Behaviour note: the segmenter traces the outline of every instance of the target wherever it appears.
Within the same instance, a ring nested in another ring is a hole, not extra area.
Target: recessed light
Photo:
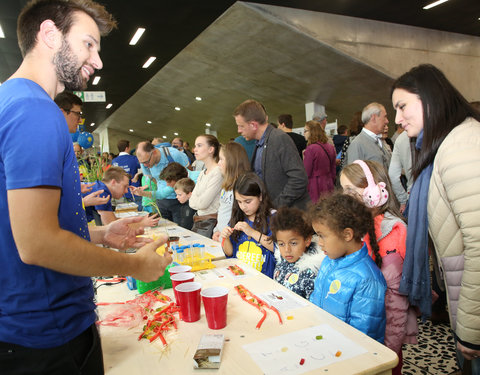
[[[197,96],[195,99],[198,101],[202,101],[202,98]]]
[[[423,7],[423,9],[427,10],[432,8],[445,2],[449,0],[439,0],[437,1],[436,1]]]
[[[180,135],[176,132],[173,134],[176,136]]]
[[[180,111],[182,109],[179,107],[175,107],[176,112],[177,111]]]
[[[156,59],[156,57],[152,57],[154,56],[151,57],[146,61],[142,67],[143,68],[148,68]]]
[[[164,135],[162,138],[165,139],[168,137]]]
[[[133,129],[129,129],[130,132],[134,132],[134,130]]]
[[[143,34],[145,30],[144,28],[138,28],[134,35],[129,43],[129,45],[135,45]]]
[[[1,26],[0,24],[0,38],[5,38],[5,35]]]
[[[148,120],[147,121],[148,124],[152,124],[152,121]]]
[[[90,125],[92,128],[95,124],[96,123],[91,123]]]
[[[113,104],[109,103],[106,107],[106,109],[110,109],[111,108]]]
[[[93,81],[92,84],[93,85],[97,85],[101,78],[100,76],[96,76]]]
[[[210,127],[212,125],[209,123],[204,124],[208,127]]]

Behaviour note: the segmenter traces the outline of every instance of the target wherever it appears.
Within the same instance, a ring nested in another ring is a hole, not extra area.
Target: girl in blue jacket
[[[384,299],[386,290],[386,282],[380,270],[381,260],[374,230],[374,223],[370,211],[359,201],[348,195],[335,194],[314,205],[310,211],[310,215],[313,227],[319,238],[318,243],[327,256],[323,261],[316,279],[313,292],[310,297],[310,301],[326,311],[383,344],[386,324]],[[367,232],[370,236],[370,245],[374,252],[375,263],[369,255],[367,247],[362,240]]]

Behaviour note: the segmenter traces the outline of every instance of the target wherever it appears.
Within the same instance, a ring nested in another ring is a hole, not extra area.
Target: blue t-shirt
[[[154,178],[156,182],[157,186],[157,190],[154,195],[154,199],[176,199],[176,194],[172,188],[169,193],[165,194],[165,188],[168,187],[165,181],[160,179],[159,176],[163,170],[170,162],[165,155],[163,148],[165,146],[157,145],[155,147],[160,151],[161,157],[160,161],[155,165],[149,168],[141,164],[143,174],[150,178]],[[170,153],[172,160],[179,163],[186,168],[189,164],[188,158],[186,154],[172,147],[166,147]]]
[[[247,264],[271,278],[273,278],[273,275],[276,263],[274,253],[270,251],[260,244],[254,239],[249,237],[244,232],[240,232],[240,236],[236,242],[231,235],[230,239],[233,246],[232,256],[241,260]],[[244,220],[253,228],[253,222],[247,219]],[[272,236],[272,232],[269,228],[267,233],[262,235]]]
[[[118,166],[122,168],[131,175],[132,179],[141,167],[139,162],[136,156],[127,154],[123,154],[118,156],[112,160],[112,166]],[[124,196],[127,200],[135,200],[131,193],[130,188]],[[132,186],[140,186],[140,181],[134,182],[133,183],[130,178],[129,184]]]
[[[89,206],[85,208],[86,213],[88,222],[94,220],[93,212],[94,210],[99,211],[113,211],[111,199],[106,203],[101,205]],[[84,194],[84,196],[90,194],[99,190],[103,190],[105,191],[98,196],[103,197],[110,196],[111,198],[111,193],[106,185],[101,181],[97,180],[90,191]]]
[[[58,216],[59,226],[89,241],[89,235],[86,217],[83,210],[78,167],[66,121],[60,109],[40,86],[28,79],[11,79],[0,85],[0,213],[0,284],[2,288],[0,295],[0,341],[35,348],[49,348],[61,345],[73,339],[94,323],[96,318],[92,283],[89,277],[72,276],[22,262],[14,241],[10,224],[7,196],[8,190],[46,186],[61,188]],[[64,251],[70,251],[69,244],[65,243]]]

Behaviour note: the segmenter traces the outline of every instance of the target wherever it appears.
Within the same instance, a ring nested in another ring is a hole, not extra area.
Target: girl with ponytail
[[[366,205],[370,211],[374,221],[375,232],[366,234],[364,239],[368,246],[369,240],[374,236],[378,244],[379,252],[372,247],[368,247],[371,257],[376,260],[380,256],[382,260],[380,267],[387,284],[387,290],[385,298],[385,304],[386,316],[385,345],[397,353],[400,362],[392,371],[393,375],[401,374],[402,364],[402,343],[417,344],[416,337],[418,330],[415,310],[411,307],[407,297],[399,292],[406,249],[407,226],[399,210],[399,203],[395,197],[388,174],[384,167],[378,162],[357,160],[351,164],[345,166],[340,175],[340,183],[345,193],[353,196]]]

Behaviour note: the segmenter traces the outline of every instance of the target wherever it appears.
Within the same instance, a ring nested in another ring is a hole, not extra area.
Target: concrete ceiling
[[[277,116],[283,113],[293,114],[295,126],[300,127],[305,123],[305,103],[312,101],[326,106],[330,122],[338,119],[340,123],[348,123],[354,112],[360,110],[370,101],[388,102],[388,88],[393,80],[380,72],[321,43],[310,35],[288,25],[265,11],[268,6],[237,2],[164,67],[104,122],[101,126],[120,130],[133,129],[135,135],[147,138],[165,135],[170,141],[176,131],[182,137],[192,142],[197,134],[205,133],[205,123],[209,123],[222,142],[238,135],[232,114],[235,107],[248,98],[257,99],[265,105],[271,121],[276,122]],[[202,97],[202,101],[195,101],[196,96]],[[177,105],[181,111],[174,110]]]

